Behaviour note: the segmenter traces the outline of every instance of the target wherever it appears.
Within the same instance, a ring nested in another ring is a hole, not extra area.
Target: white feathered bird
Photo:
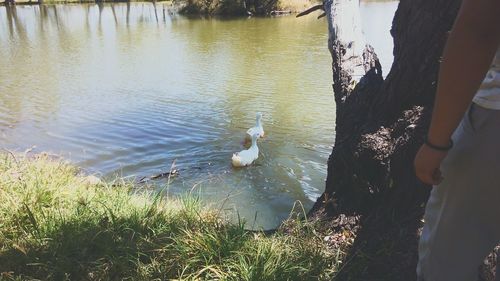
[[[250,137],[256,133],[257,133],[259,138],[263,138],[264,136],[264,130],[262,124],[262,113],[258,112],[256,115],[256,122],[255,126],[247,130],[247,135],[251,136]]]
[[[236,167],[242,167],[250,165],[258,158],[259,150],[258,146],[257,145],[257,139],[260,135],[258,133],[254,133],[252,136],[252,144],[250,148],[233,154],[232,159],[232,165]]]

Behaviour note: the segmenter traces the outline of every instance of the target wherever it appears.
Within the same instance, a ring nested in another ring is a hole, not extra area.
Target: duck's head
[[[258,132],[254,132],[256,133],[253,133],[251,137],[252,137],[252,141],[256,140],[260,137],[260,133]]]
[[[261,120],[262,118],[262,113],[261,112],[257,112],[256,116],[256,120]]]

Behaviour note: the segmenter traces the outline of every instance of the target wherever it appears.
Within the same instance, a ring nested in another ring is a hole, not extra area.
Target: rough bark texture
[[[324,4],[329,26],[329,47],[333,61],[333,87],[337,109],[335,145],[328,161],[328,172],[325,192],[317,201],[310,213],[315,218],[333,220],[343,217],[344,230],[356,232],[356,238],[336,280],[416,280],[417,245],[424,205],[429,195],[430,187],[422,185],[414,176],[413,159],[428,127],[436,86],[439,62],[447,33],[450,29],[460,5],[460,0],[401,0],[394,19],[391,33],[394,39],[394,62],[387,78],[383,80],[381,67],[374,50],[356,35],[360,26],[358,15],[350,10],[353,4],[358,5],[358,0],[327,0]],[[357,76],[361,68],[363,77]],[[345,11],[350,11],[349,16],[345,16]]]

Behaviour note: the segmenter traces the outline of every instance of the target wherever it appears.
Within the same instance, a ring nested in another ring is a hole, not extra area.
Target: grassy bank
[[[313,225],[295,220],[287,221],[282,229],[270,236],[245,230],[244,222],[235,224],[225,221],[217,211],[203,208],[195,197],[166,198],[146,192],[136,192],[133,184],[124,182],[104,183],[79,174],[78,169],[62,161],[44,156],[23,157],[0,153],[0,279],[5,280],[39,279],[44,280],[237,280],[330,280],[338,268],[341,252],[327,249],[324,237],[315,231]]]

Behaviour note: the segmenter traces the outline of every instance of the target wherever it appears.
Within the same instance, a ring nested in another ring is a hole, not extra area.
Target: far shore
[[[137,1],[131,0],[133,1],[123,0],[102,1],[86,0],[56,0],[40,1],[20,0],[16,0],[14,5],[43,5],[66,4],[96,4],[125,3],[129,2],[134,3],[146,2],[150,3],[163,4],[167,3],[171,4],[173,2],[169,0],[163,1],[151,1],[145,0]],[[1,1],[0,6],[4,6],[9,3],[6,1]]]
[[[314,0],[277,0],[277,7],[263,14],[232,11],[222,14],[204,12],[197,9],[187,12],[179,12],[180,14],[193,15],[225,16],[247,16],[251,15],[260,16],[279,16],[299,13],[318,3]],[[44,0],[40,1],[24,0],[16,0],[14,5],[53,5],[76,4],[101,4],[124,3],[146,3],[174,5],[176,1],[168,0],[159,1],[145,0],[136,1],[134,0],[109,0],[105,1],[85,0]],[[9,2],[4,0],[0,2],[0,6],[5,6],[9,5]]]

